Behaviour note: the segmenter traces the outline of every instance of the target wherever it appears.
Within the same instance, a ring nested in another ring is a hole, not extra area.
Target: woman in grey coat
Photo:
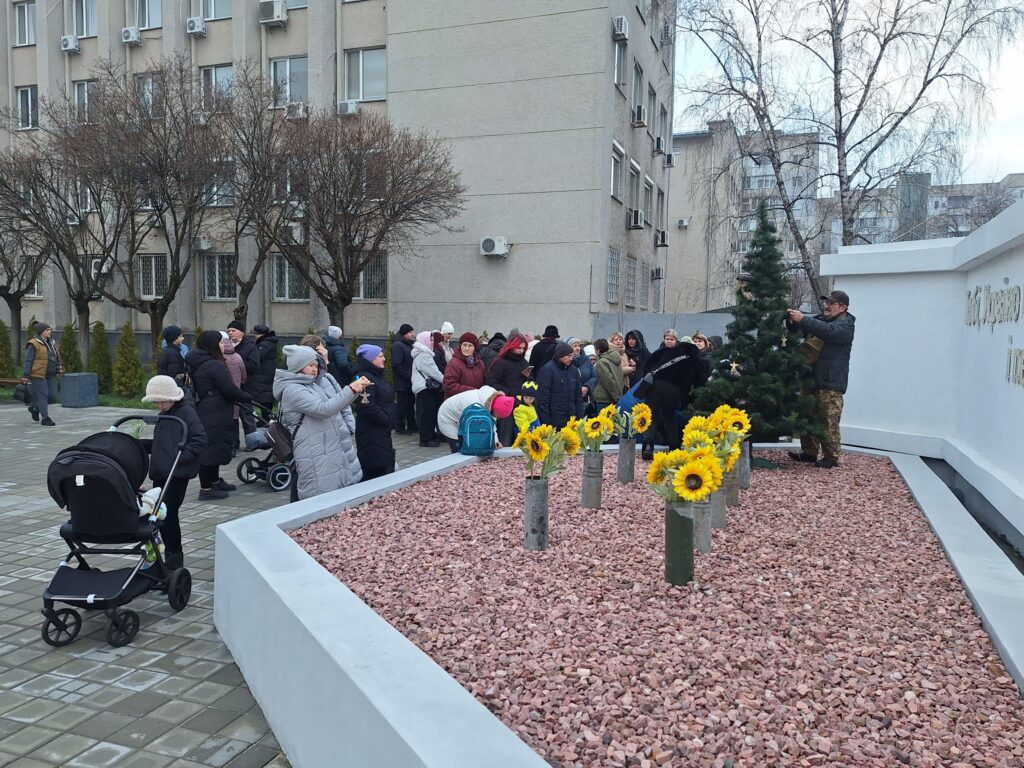
[[[345,387],[338,386],[332,379],[329,387],[316,381],[319,370],[316,353],[312,348],[298,345],[286,345],[284,349],[287,370],[276,370],[273,388],[274,397],[281,403],[282,422],[293,434],[293,452],[297,477],[297,495],[300,500],[343,487],[353,471],[349,455],[352,445],[350,434],[348,438],[348,450],[344,450],[343,431],[344,419],[338,417],[364,389],[368,381],[361,377]]]

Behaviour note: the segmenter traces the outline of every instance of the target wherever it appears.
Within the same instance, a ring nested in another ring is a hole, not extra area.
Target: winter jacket
[[[31,338],[26,345],[26,353],[23,366],[23,378],[44,379],[57,376],[60,360],[56,344],[51,337],[48,341],[41,338]]]
[[[523,383],[529,379],[522,373],[528,366],[525,356],[510,351],[504,357],[496,359],[489,366],[486,377],[486,384],[506,395],[515,397],[519,396]]]
[[[262,404],[268,405],[273,402],[273,384],[277,367],[276,361],[278,340],[274,332],[270,331],[267,335],[259,337],[255,343],[253,355],[257,363],[255,371],[250,369],[247,362],[248,377],[246,390],[252,394],[254,400]],[[242,354],[244,360],[246,355],[236,348],[236,353]]]
[[[489,369],[492,363],[506,342],[499,338],[495,338],[490,340],[487,345],[481,346],[478,350],[478,354],[483,361],[486,369]]]
[[[351,391],[338,388],[332,395],[328,390],[318,385],[314,377],[279,369],[275,373],[272,391],[274,397],[281,402],[282,423],[294,435],[292,444],[297,474],[297,492],[300,500],[343,487],[345,474],[346,456],[340,448],[341,442],[338,416],[351,400]]]
[[[412,391],[417,394],[428,388],[427,381],[429,380],[437,384],[431,388],[439,391],[443,383],[443,375],[437,366],[433,349],[417,341],[413,343],[412,356]]]
[[[391,359],[394,385],[394,391],[412,391],[412,353],[413,343],[401,337],[396,337],[393,342],[391,351],[392,355]]]
[[[486,373],[484,365],[478,355],[474,355],[470,361],[462,355],[461,351],[457,351],[445,370],[443,384],[443,391],[446,398],[464,392],[480,388],[486,384]]]
[[[162,348],[158,361],[157,370],[158,375],[165,375],[174,378],[187,372],[187,367],[180,347],[172,344],[168,344]]]
[[[638,330],[633,329],[627,332],[624,339],[625,349],[625,354],[635,363],[637,372],[644,372],[651,353],[647,348],[642,333]],[[631,336],[637,338],[637,346],[631,349],[628,343]]]
[[[494,388],[486,386],[480,388],[461,392],[450,397],[443,402],[438,411],[437,422],[439,432],[447,438],[457,441],[459,424],[462,414],[466,407],[472,404],[478,404],[486,408],[487,400],[497,393]],[[497,434],[495,430],[495,439],[497,442]]]
[[[361,467],[358,460],[355,442],[355,417],[352,411],[351,405],[358,396],[347,385],[343,385],[330,374],[325,372],[316,377],[315,383],[331,397],[340,393],[346,401],[346,405],[336,417],[340,436],[340,451],[346,460],[343,470],[342,485],[346,487],[361,481],[362,477]]]
[[[597,376],[596,371],[588,356],[582,353],[573,357],[572,363],[578,370],[580,374],[580,385],[588,388],[588,395],[584,397],[585,400],[590,399],[597,385]]]
[[[539,423],[536,409],[534,405],[526,405],[519,396],[519,403],[513,411],[513,417],[517,428],[519,432],[527,431],[533,428],[535,424]]]
[[[571,417],[583,418],[585,411],[584,402],[582,396],[579,370],[571,362],[566,366],[559,361],[553,359],[543,366],[537,376],[538,392],[535,405],[540,423],[560,428],[566,425]]]
[[[235,348],[235,353],[239,355],[245,366],[247,372],[247,376],[251,377],[258,372],[260,363],[260,354],[257,345],[252,341],[244,337]]]
[[[229,339],[223,343],[223,350],[225,358],[225,363],[229,370],[232,380],[237,388],[244,389],[244,385],[248,377],[244,362],[236,352],[232,343]],[[233,419],[239,419],[239,406],[235,405],[232,410]]]
[[[200,348],[189,352],[186,361],[192,371],[193,391],[197,401],[196,410],[206,432],[207,445],[199,457],[199,463],[208,466],[226,465],[231,459],[233,439],[237,436],[237,428],[233,420],[231,403],[249,403],[253,399],[252,395],[236,387],[232,381],[227,365]]]
[[[677,403],[675,410],[688,408],[691,390],[703,385],[707,379],[703,376],[703,367],[697,347],[691,343],[679,343],[674,347],[661,347],[650,355],[647,366],[648,373],[654,373],[654,382],[646,400],[653,410],[656,402],[669,403],[669,401]],[[688,357],[655,373],[658,368],[671,360],[684,356]]]
[[[610,349],[599,357],[595,366],[598,383],[594,391],[594,403],[617,403],[624,391],[624,378],[620,360],[620,353],[614,349]]]
[[[329,372],[339,384],[343,386],[352,382],[353,378],[351,368],[351,364],[346,347],[341,340],[328,336],[324,340],[328,353]]]
[[[174,416],[185,422],[188,432],[186,443],[173,473],[174,478],[193,478],[198,474],[200,461],[199,457],[207,446],[207,439],[205,427],[190,400],[180,400],[165,415]],[[155,483],[165,483],[170,475],[182,436],[181,425],[175,421],[161,418],[154,427],[152,440],[141,440],[151,454],[149,476]]]
[[[553,359],[555,348],[558,342],[558,339],[543,338],[537,342],[529,353],[529,363],[533,368],[533,373],[535,380],[540,371],[546,363]]]
[[[360,357],[354,361],[353,373],[356,378],[361,375],[371,380],[372,384],[365,392],[368,402],[364,403],[361,395],[357,397],[353,405],[356,423],[356,443],[359,462],[364,472],[385,468],[389,470],[395,466],[395,451],[392,443],[391,432],[395,409],[395,391],[385,379],[383,370]]]
[[[829,320],[822,313],[813,317],[804,316],[800,323],[787,323],[787,327],[794,331],[798,330],[807,335],[812,335],[825,342],[813,371],[815,388],[833,390],[845,394],[848,384],[849,362],[855,330],[855,317],[847,311]]]

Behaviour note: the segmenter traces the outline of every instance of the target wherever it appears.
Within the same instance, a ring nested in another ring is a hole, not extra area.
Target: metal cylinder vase
[[[581,504],[584,508],[597,509],[601,508],[603,475],[603,453],[599,451],[586,451],[583,458],[583,477],[581,493]]]
[[[617,470],[617,479],[619,483],[628,484],[634,482],[635,472],[635,462],[636,442],[635,438],[624,438],[620,440],[619,446]]]
[[[694,546],[692,510],[684,503],[665,502],[665,553],[664,562],[665,578],[668,583],[679,586],[687,584],[694,578]]]
[[[741,454],[738,464],[739,488],[744,491],[750,487],[751,479],[751,444],[747,439],[742,442]]]
[[[712,527],[718,529],[725,529],[727,522],[727,508],[726,497],[724,487],[723,487],[713,493],[708,497],[708,501],[711,511],[711,515]]]
[[[524,547],[528,550],[539,551],[546,550],[549,545],[548,486],[548,478],[527,478],[526,483],[524,514]]]

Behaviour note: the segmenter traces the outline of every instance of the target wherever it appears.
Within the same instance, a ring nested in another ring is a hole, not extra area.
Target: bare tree
[[[452,163],[450,147],[426,133],[394,128],[385,116],[365,113],[358,117],[339,117],[327,111],[294,123],[287,140],[288,182],[303,206],[294,215],[302,215],[306,232],[299,238],[277,234],[277,244],[296,273],[307,282],[326,307],[332,323],[343,325],[344,312],[359,291],[360,275],[372,265],[390,256],[401,259],[414,255],[415,239],[435,231],[456,231],[456,219],[463,207],[465,190]]]
[[[21,207],[8,207],[0,194],[0,297],[8,307],[11,319],[11,326],[15,341],[15,362],[21,364],[21,313],[24,298],[33,292],[47,258],[47,252],[38,250],[30,238],[24,236],[25,224],[23,220]]]
[[[680,0],[676,23],[713,61],[713,74],[698,78],[686,88],[698,112],[714,115],[727,114],[756,133],[759,156],[770,164],[785,222],[800,252],[802,265],[816,293],[819,289],[809,239],[797,220],[796,203],[806,191],[836,190],[843,245],[854,242],[856,216],[863,201],[875,191],[911,171],[930,170],[939,173],[959,166],[959,147],[987,94],[985,71],[1020,28],[1024,12],[1018,0],[1000,0],[984,5],[968,0],[937,0],[933,2],[823,0]],[[784,165],[799,154],[784,138],[794,133],[806,135],[805,150],[820,155],[821,174],[793,186]]]

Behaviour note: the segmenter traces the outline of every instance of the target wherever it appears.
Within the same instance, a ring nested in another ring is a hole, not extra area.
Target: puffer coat
[[[535,403],[538,418],[542,424],[549,424],[557,428],[565,427],[571,417],[583,418],[585,412],[579,370],[570,362],[568,366],[563,365],[558,359],[552,359],[542,368],[537,376],[538,392]]]
[[[199,464],[207,466],[217,466],[230,463],[233,438],[238,434],[233,419],[231,403],[250,403],[253,396],[235,386],[227,366],[223,361],[216,359],[203,349],[192,349],[185,360],[192,372],[194,397],[197,401],[196,411],[206,431],[207,445],[199,457]]]
[[[790,330],[799,330],[805,334],[812,334],[825,342],[813,370],[815,388],[846,392],[848,381],[850,354],[855,331],[855,317],[846,311],[830,320],[822,313],[814,317],[805,316],[799,324],[787,323]]]
[[[384,377],[384,371],[362,358],[356,358],[353,372],[355,377],[362,375],[369,379],[373,384],[366,390],[367,402],[362,402],[362,395],[357,396],[353,408],[356,420],[356,443],[359,462],[365,472],[383,468],[389,470],[393,468],[395,463],[395,452],[391,437],[391,429],[393,422],[395,407],[395,392]]]
[[[484,386],[486,379],[486,372],[484,364],[479,355],[472,355],[471,361],[464,356],[461,351],[456,351],[452,359],[446,366],[443,383],[443,391],[446,398],[462,392],[470,391]]]
[[[281,402],[282,424],[294,433],[293,450],[297,473],[297,492],[300,500],[341,488],[352,475],[348,452],[342,449],[342,426],[345,420],[338,416],[355,399],[351,390],[339,387],[332,377],[329,383],[322,383],[310,376],[278,369],[275,374],[272,395]]]
[[[495,359],[487,370],[486,384],[494,388],[505,395],[515,397],[519,396],[523,383],[529,379],[522,372],[528,367],[528,363],[524,355],[509,351],[504,357]]]
[[[437,386],[431,387],[438,392],[443,382],[443,374],[438,368],[433,348],[424,344],[417,340],[413,345],[412,354],[412,391],[416,394],[428,388],[427,380],[435,382]]]

